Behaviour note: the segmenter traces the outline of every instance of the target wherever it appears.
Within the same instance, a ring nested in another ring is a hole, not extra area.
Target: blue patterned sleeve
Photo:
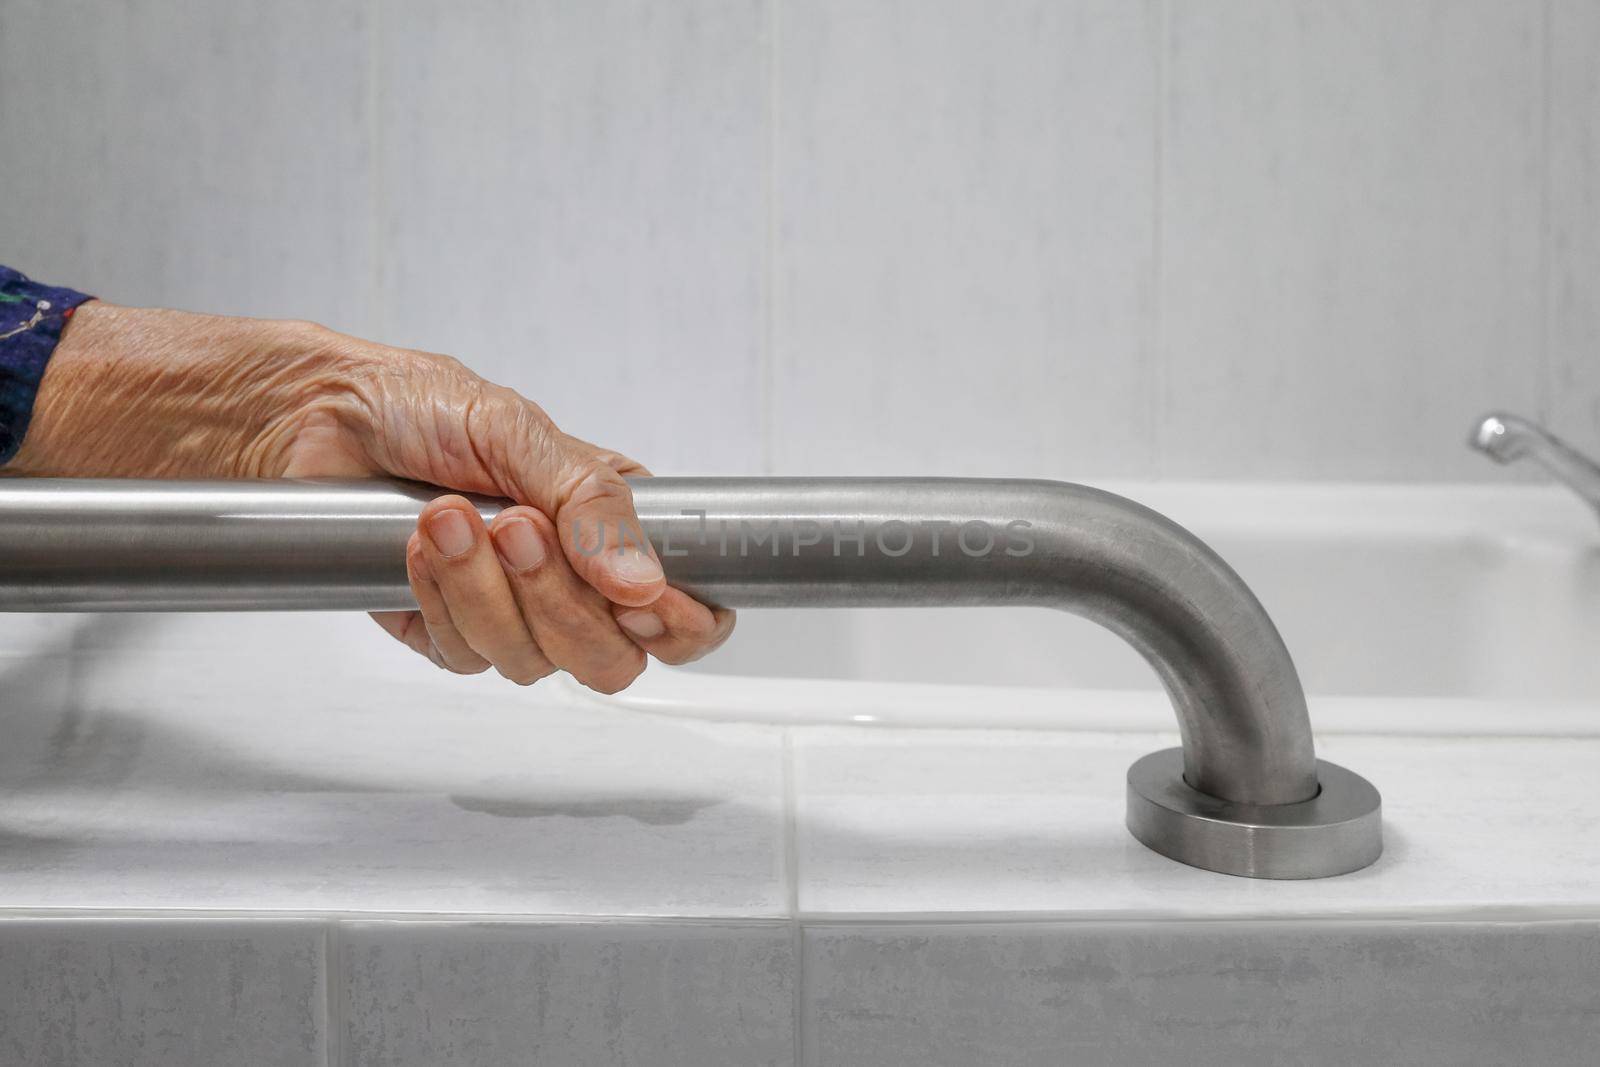
[[[0,265],[0,466],[9,461],[20,447],[27,429],[37,392],[49,360],[74,309],[92,297],[74,290],[37,284],[19,272]]]

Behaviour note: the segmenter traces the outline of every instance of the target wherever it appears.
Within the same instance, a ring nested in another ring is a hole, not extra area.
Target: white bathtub
[[[1446,726],[1468,732],[1588,733],[1600,730],[1600,522],[1570,494],[1553,487],[1444,487],[1165,485],[1106,485],[1164,512],[1206,539],[1249,583],[1277,622],[1326,729],[1367,731]],[[614,704],[660,713],[729,720],[984,727],[1135,729],[1152,727],[1146,695],[1160,684],[1151,670],[1123,641],[1093,623],[1044,608],[744,611],[734,638],[715,656],[684,668],[653,668]],[[1407,714],[1396,716],[1394,698],[1408,698]]]

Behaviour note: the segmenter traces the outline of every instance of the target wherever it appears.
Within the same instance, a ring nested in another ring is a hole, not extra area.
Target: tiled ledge
[[[1384,792],[1387,853],[1372,869],[1338,879],[1295,883],[1254,882],[1185,868],[1143,849],[1123,829],[1123,774],[1134,758],[1176,740],[1165,734],[767,727],[693,722],[575,702],[553,689],[515,690],[494,677],[455,678],[407,655],[362,618],[342,616],[127,617],[11,633],[12,656],[0,664],[0,790],[0,909],[503,918],[653,916],[724,920],[846,917],[1237,918],[1434,916],[1600,917],[1600,817],[1585,802],[1600,755],[1600,737],[1323,736],[1321,753],[1368,776]]]
[[[1316,883],[1259,883],[1185,868],[1143,850],[1122,829],[1122,773],[1135,756],[1173,740],[1161,735],[776,728],[688,722],[587,706],[414,664],[359,618],[121,619],[14,632],[3,680],[0,789],[0,1062],[428,1063],[872,1064],[1006,1062],[1316,1062],[1566,1062],[1582,1062],[1600,1020],[1600,817],[1584,809],[1600,739],[1328,736],[1322,751],[1373,779],[1385,792],[1388,853],[1368,872]]]

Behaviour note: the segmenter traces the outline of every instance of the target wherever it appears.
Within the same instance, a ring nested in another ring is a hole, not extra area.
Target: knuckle
[[[548,676],[553,671],[547,664],[528,662],[524,663],[502,665],[496,668],[499,675],[520,686],[529,686]]]
[[[440,460],[448,464],[459,465],[456,469],[471,469],[479,463],[479,444],[483,439],[480,424],[483,417],[483,383],[474,376],[451,376],[445,384],[445,389],[453,398],[451,417],[433,420],[430,446]]]
[[[447,354],[417,349],[404,350],[414,362],[413,367],[438,376],[443,379],[473,379],[477,377],[461,360]]]
[[[318,347],[334,339],[338,335],[331,328],[311,320],[303,319],[292,319],[279,323],[280,329],[287,335],[299,338],[305,344],[312,347]]]
[[[706,648],[707,652],[720,648],[731,636],[736,628],[737,622],[737,615],[731,611],[727,611],[718,618],[712,632],[709,636]]]
[[[668,665],[682,665],[692,661],[700,654],[700,650],[695,648],[675,643],[670,646],[658,649],[654,653],[657,660]]]
[[[644,466],[637,461],[616,450],[602,448],[597,450],[595,459],[609,467],[620,475],[644,472]]]
[[[648,660],[642,650],[635,649],[630,653],[621,653],[605,666],[588,677],[578,679],[586,686],[606,695],[612,695],[625,689],[643,673]]]
[[[569,503],[573,505],[587,505],[599,501],[616,501],[624,503],[631,509],[633,500],[631,489],[619,473],[601,456],[587,452],[573,463],[567,482]]]
[[[531,440],[537,440],[558,431],[553,420],[539,405],[514,390],[506,389],[504,396],[509,409],[512,431]]]
[[[435,651],[434,643],[428,630],[426,621],[419,611],[412,614],[405,622],[396,636],[409,647],[425,655],[433,655]]]
[[[475,383],[478,377],[463,361],[456,357],[448,354],[439,353],[433,355],[439,371],[460,383]]]

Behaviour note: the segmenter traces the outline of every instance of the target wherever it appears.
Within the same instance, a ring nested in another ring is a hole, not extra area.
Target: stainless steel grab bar
[[[711,602],[733,607],[969,605],[1028,604],[1058,608],[1096,620],[1128,640],[1156,669],[1176,709],[1183,746],[1148,756],[1130,769],[1128,824],[1135,837],[1156,850],[1197,867],[1260,877],[1319,877],[1364,867],[1381,852],[1378,793],[1361,778],[1315,758],[1308,715],[1293,661],[1264,609],[1234,571],[1199,539],[1161,515],[1121,497],[1074,484],[1014,480],[652,478],[632,481],[638,514],[673,584]],[[0,478],[0,611],[394,609],[413,605],[405,579],[404,549],[420,508],[438,490],[393,482],[159,482]],[[504,502],[482,499],[479,509],[491,516]]]

